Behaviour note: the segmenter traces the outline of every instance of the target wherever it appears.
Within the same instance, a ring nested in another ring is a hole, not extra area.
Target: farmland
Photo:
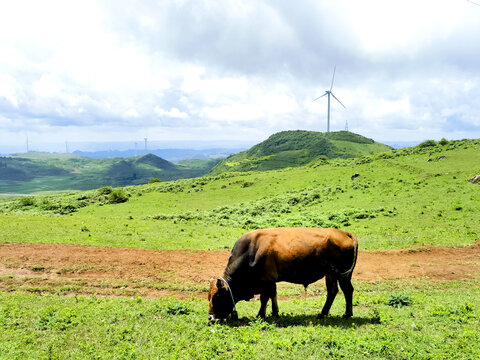
[[[0,201],[0,358],[145,358],[327,358],[478,358],[480,300],[478,271],[480,264],[479,240],[480,206],[479,186],[467,180],[480,172],[480,140],[464,140],[439,143],[424,143],[417,147],[346,159],[318,159],[304,166],[270,171],[228,172],[204,177],[143,185],[7,199]],[[324,282],[313,284],[305,295],[302,287],[284,284],[279,289],[280,318],[255,319],[259,305],[257,301],[239,303],[240,321],[207,326],[206,279],[222,271],[233,243],[240,234],[255,227],[302,226],[338,227],[358,234],[361,250],[354,278],[354,318],[346,320],[340,318],[345,301],[340,293],[334,303],[331,317],[321,320],[316,318],[325,298]]]

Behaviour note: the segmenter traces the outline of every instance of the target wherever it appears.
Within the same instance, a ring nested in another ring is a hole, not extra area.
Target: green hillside
[[[326,133],[299,130],[295,131],[286,131],[277,133],[246,151],[232,155],[220,162],[210,173],[214,175],[226,172],[263,171],[304,165],[322,156],[330,159],[341,158],[345,159],[363,155],[368,155],[391,150],[390,147],[359,135],[345,131]]]
[[[118,186],[135,185],[148,183],[151,178],[157,178],[163,180],[172,180],[182,178],[188,178],[201,176],[208,172],[217,162],[209,160],[195,160],[177,165],[152,154],[124,159],[120,158],[94,159],[68,154],[29,153],[6,157],[0,157],[0,194],[10,193],[25,194],[44,191],[85,190],[106,186]]]
[[[263,172],[227,173],[220,175],[127,187],[116,189],[111,188],[46,196],[32,196],[0,201],[0,242],[37,242],[86,244],[104,246],[155,248],[212,249],[230,248],[237,237],[247,230],[266,227],[293,226],[338,227],[358,234],[362,249],[406,248],[424,244],[455,246],[470,244],[480,238],[480,185],[469,183],[469,179],[480,172],[480,140],[463,140],[437,143],[428,141],[416,147],[353,158],[311,162],[307,166]],[[360,174],[352,180],[352,174]]]

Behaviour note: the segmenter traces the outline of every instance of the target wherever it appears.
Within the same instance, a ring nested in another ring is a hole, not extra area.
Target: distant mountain
[[[106,186],[120,186],[144,184],[149,182],[151,178],[157,178],[161,180],[171,180],[203,176],[214,166],[218,163],[219,159],[205,160],[185,160],[177,165],[153,154],[127,158],[94,159],[70,154],[28,153],[5,157],[0,157],[0,193],[29,193],[43,191],[86,190]]]
[[[144,164],[152,166],[157,169],[170,170],[177,168],[174,164],[160,157],[153,154],[146,154],[148,155],[141,156],[135,159],[135,164]]]
[[[387,142],[383,142],[387,145],[390,146],[394,149],[398,149],[410,147],[413,147],[421,143],[421,141],[399,141],[391,142],[393,141],[389,141]]]
[[[156,149],[150,150],[140,149],[136,150],[132,149],[128,150],[119,150],[97,151],[92,152],[75,150],[73,154],[91,158],[120,158],[118,157],[127,158],[150,154],[156,155],[171,162],[190,159],[200,159],[207,160],[211,159],[224,158],[230,155],[245,150],[244,149],[209,148],[211,149],[204,149],[200,150],[196,149]]]
[[[325,133],[298,130],[280,132],[271,136],[266,140],[245,151],[230,156],[222,161],[211,170],[210,174],[217,174],[232,171],[261,171],[300,166],[308,163],[322,156],[330,159],[339,158],[350,158],[362,155],[368,155],[391,150],[391,147],[354,133],[344,131]]]

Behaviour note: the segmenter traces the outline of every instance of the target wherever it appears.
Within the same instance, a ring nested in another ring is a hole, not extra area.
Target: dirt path
[[[206,288],[206,280],[215,275],[221,275],[228,259],[229,251],[153,250],[97,247],[57,244],[10,244],[0,243],[0,290],[13,291],[19,288],[28,291],[43,293],[86,294],[112,296],[121,296],[136,295],[156,297],[172,294],[182,298],[200,295]],[[372,251],[360,251],[353,279],[367,282],[401,279],[425,278],[436,281],[477,279],[480,271],[480,241],[471,246],[462,248],[424,247],[406,250]]]

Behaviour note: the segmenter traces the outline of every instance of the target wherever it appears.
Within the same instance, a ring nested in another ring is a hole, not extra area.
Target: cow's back
[[[285,281],[307,285],[316,281],[331,272],[343,273],[351,268],[355,255],[355,245],[351,234],[335,229],[299,228],[277,228],[256,230],[243,235],[236,243],[229,261],[231,268],[246,268],[251,277],[261,282],[272,282]]]

